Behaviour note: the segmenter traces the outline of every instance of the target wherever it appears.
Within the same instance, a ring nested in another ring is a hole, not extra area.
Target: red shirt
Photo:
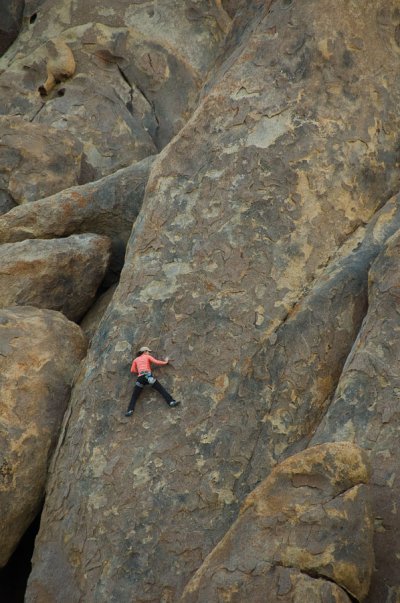
[[[168,364],[166,361],[157,360],[148,353],[144,353],[134,359],[131,368],[131,373],[135,373],[140,374],[147,372],[151,372],[151,364],[156,364],[154,365],[160,366]]]

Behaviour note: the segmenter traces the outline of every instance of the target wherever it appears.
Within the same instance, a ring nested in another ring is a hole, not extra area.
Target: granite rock
[[[216,58],[230,19],[220,2],[191,0],[169,0],[162,2],[127,2],[123,0],[89,0],[82,2],[67,0],[46,0],[39,3],[27,3],[23,29],[18,40],[0,62],[0,114],[18,114],[27,120],[70,132],[83,146],[84,156],[82,176],[85,182],[100,178],[158,151],[178,132],[193,110],[202,83]],[[49,48],[64,46],[69,47],[77,67],[67,81],[56,84],[45,98],[38,91],[48,76]]]
[[[51,127],[45,129],[38,124],[28,123],[20,117],[14,117],[2,116],[0,122],[0,193],[9,197],[17,204],[33,201],[57,192],[66,187],[75,185],[79,182],[81,170],[82,146],[72,135],[65,131],[61,132]]]
[[[20,205],[0,218],[0,243],[10,243],[35,238],[43,239],[69,236],[73,234],[89,232],[108,236],[112,242],[108,280],[116,280],[123,265],[126,246],[135,220],[140,210],[149,173],[155,157],[149,157],[141,161],[92,183],[65,189],[56,194],[31,204]]]
[[[299,601],[298,583],[301,574],[329,580],[328,586],[319,580],[307,580],[310,596],[303,601],[319,601],[324,588],[333,592],[342,590],[342,599],[348,593],[358,601],[362,601],[368,592],[371,574],[373,569],[372,520],[368,499],[368,461],[365,453],[349,442],[317,446],[294,455],[276,467],[271,473],[244,501],[238,518],[222,540],[209,555],[186,587],[180,602],[184,603],[264,601],[267,592],[269,603],[279,603],[283,594],[289,595],[284,601]],[[284,582],[288,583],[284,593],[282,588]]]
[[[0,308],[15,305],[26,305],[61,311],[71,320],[77,321],[81,319],[94,300],[107,268],[110,254],[110,241],[108,237],[91,234],[75,235],[62,239],[40,240],[29,240],[18,243],[0,245]]]
[[[262,358],[261,353],[271,345],[270,338],[286,320],[333,257],[399,188],[398,151],[398,47],[394,38],[399,16],[395,0],[356,2],[318,0],[302,3],[279,0],[256,11],[241,42],[211,77],[200,104],[182,130],[159,155],[152,168],[142,209],[133,229],[119,286],[94,338],[71,401],[71,419],[52,474],[27,593],[27,603],[36,599],[73,603],[84,599],[120,601],[128,596],[138,603],[178,600],[187,582],[232,524],[244,498],[255,486],[245,479],[251,463],[251,449],[268,407],[264,379],[253,378],[252,389],[242,388]],[[134,350],[145,344],[172,358],[171,366],[159,370],[160,379],[183,404],[171,410],[150,393],[142,398],[131,422],[123,416],[133,385],[129,370]],[[268,459],[259,470],[260,480],[269,475]],[[78,467],[79,479],[69,481],[70,467]],[[67,577],[68,589],[60,593]]]
[[[0,310],[0,380],[1,384],[0,421],[0,567],[4,566],[18,543],[21,537],[40,509],[43,499],[49,461],[55,446],[63,417],[66,408],[73,379],[86,350],[86,340],[80,328],[57,312],[29,307],[15,307]]]
[[[400,572],[400,527],[398,519],[397,505],[400,494],[400,455],[399,450],[400,414],[398,408],[398,400],[400,389],[399,363],[400,349],[399,339],[400,323],[398,308],[398,300],[400,288],[399,256],[400,252],[400,230],[388,242],[386,247],[375,261],[371,269],[368,302],[368,311],[354,346],[347,360],[336,391],[328,410],[311,443],[344,440],[356,443],[368,452],[372,469],[371,487],[375,532],[376,569],[367,601],[389,603],[397,598],[400,592],[399,578]]]

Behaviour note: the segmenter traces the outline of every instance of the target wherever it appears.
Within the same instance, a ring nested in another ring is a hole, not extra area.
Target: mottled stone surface
[[[399,187],[398,152],[398,47],[394,38],[398,20],[396,1],[290,3],[279,0],[257,15],[244,40],[221,68],[190,121],[162,152],[153,167],[142,210],[135,225],[118,289],[93,342],[72,399],[71,420],[53,470],[26,599],[75,603],[86,598],[112,603],[132,599],[137,603],[177,600],[188,580],[232,524],[242,500],[254,484],[246,482],[253,442],[266,411],[265,381],[255,378],[250,389],[248,379],[273,335],[343,244]],[[139,403],[132,422],[122,417],[133,386],[129,371],[133,350],[146,343],[172,358],[172,365],[159,371],[160,379],[183,404],[174,413],[150,393]],[[70,482],[70,467],[74,467],[80,477]],[[59,588],[67,579],[68,591]]]
[[[17,36],[21,26],[24,7],[24,0],[0,0],[0,54],[1,56],[13,42]]]
[[[126,245],[132,229],[132,225],[140,210],[149,173],[154,157],[149,157],[100,180],[77,187],[67,188],[59,193],[31,204],[25,204],[17,207],[0,218],[0,243],[9,243],[34,238],[44,239],[58,237],[64,237],[72,234],[89,232],[109,236],[112,241],[112,250],[109,271],[111,280],[115,279],[123,266]]]
[[[287,456],[305,448],[327,410],[347,357],[350,352],[368,307],[368,271],[373,261],[383,248],[388,238],[400,228],[400,195],[396,195],[376,214],[367,228],[360,228],[350,242],[352,250],[346,254],[346,247],[341,252],[341,257],[331,263],[313,285],[312,289],[292,310],[286,320],[269,339],[269,344],[259,356],[258,362],[253,365],[249,378],[241,387],[251,392],[256,384],[264,382],[264,388],[260,394],[265,401],[266,411],[259,428],[257,436],[249,447],[251,458],[245,477],[241,482],[241,486],[255,485],[275,464]]]
[[[0,378],[1,388],[0,411],[0,567],[4,566],[25,531],[39,511],[44,493],[48,463],[55,444],[69,397],[72,381],[86,350],[86,340],[80,328],[57,312],[29,307],[15,307],[0,310]]]
[[[226,31],[223,24],[231,20],[218,1],[170,0],[131,3],[124,0],[89,0],[82,2],[67,0],[46,0],[39,3],[28,3],[23,30],[18,40],[0,62],[0,113],[21,115],[27,120],[68,132],[81,142],[84,150],[83,177],[87,181],[102,177],[156,152],[176,134],[190,115],[201,85],[217,55]],[[46,79],[49,55],[47,48],[49,44],[67,44],[73,53],[76,69],[73,76],[55,86],[45,98],[37,92]]]
[[[108,237],[91,234],[75,235],[62,239],[40,240],[29,240],[18,243],[0,245],[0,308],[15,305],[27,305],[61,311],[71,320],[77,321],[83,316],[90,306],[107,269],[110,253],[110,241]]]
[[[348,440],[356,443],[368,451],[372,468],[371,482],[375,528],[376,573],[373,578],[370,595],[367,600],[371,603],[397,601],[400,594],[400,526],[398,508],[400,493],[400,455],[399,448],[400,426],[399,398],[400,388],[400,322],[399,309],[400,275],[399,265],[400,249],[400,231],[389,240],[386,248],[373,264],[370,274],[370,286],[368,302],[368,312],[354,347],[347,361],[333,400],[325,417],[312,442],[316,443],[334,440]]]
[[[61,132],[51,127],[44,128],[40,125],[28,123],[20,117],[0,117],[0,193],[9,195],[18,204],[36,200],[57,192],[66,187],[75,185],[79,182],[81,170],[82,146],[71,134],[65,131]]]
[[[347,442],[314,447],[291,457],[275,468],[270,475],[245,500],[238,518],[226,535],[208,557],[188,584],[181,599],[182,603],[217,603],[221,601],[265,601],[266,592],[270,603],[280,601],[281,589],[276,587],[276,567],[297,569],[297,579],[302,571],[316,578],[326,577],[349,593],[359,601],[363,600],[368,591],[373,565],[373,553],[372,540],[373,528],[368,499],[368,463],[366,454],[357,447]],[[313,585],[316,591],[312,597],[303,601],[317,600],[321,590],[321,582],[316,580]],[[288,601],[298,601],[296,589],[288,588]]]

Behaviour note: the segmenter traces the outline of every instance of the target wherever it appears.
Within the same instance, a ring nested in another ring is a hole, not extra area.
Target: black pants
[[[128,411],[134,410],[137,400],[144,389],[145,385],[150,385],[148,381],[147,377],[142,375],[143,376],[139,376],[136,382],[128,408]],[[163,396],[167,404],[168,404],[174,399],[156,379],[151,385],[151,386]]]

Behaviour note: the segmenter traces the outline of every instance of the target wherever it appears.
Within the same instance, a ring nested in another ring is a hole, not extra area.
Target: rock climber
[[[163,396],[165,400],[170,407],[174,407],[179,404],[164,388],[156,379],[152,374],[151,369],[152,364],[159,366],[167,365],[169,361],[168,357],[163,361],[157,359],[150,355],[151,349],[146,346],[144,346],[139,349],[137,356],[133,361],[131,368],[131,373],[136,373],[138,376],[127,411],[126,410],[125,416],[130,416],[133,414],[136,402],[141,393],[146,385],[150,385]]]

